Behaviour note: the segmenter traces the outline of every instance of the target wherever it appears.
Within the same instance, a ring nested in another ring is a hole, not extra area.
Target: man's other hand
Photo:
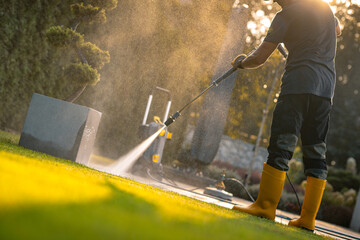
[[[242,64],[241,64],[243,60],[247,58],[247,55],[245,54],[241,54],[239,55],[232,61],[232,65],[234,68],[238,68],[243,69]]]

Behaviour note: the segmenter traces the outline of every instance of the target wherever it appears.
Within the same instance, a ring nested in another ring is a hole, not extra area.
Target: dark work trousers
[[[268,157],[267,164],[279,170],[286,171],[289,169],[288,164],[293,155],[299,136],[301,136],[303,159],[305,175],[322,179],[326,179],[327,175],[326,156],[326,138],[329,126],[329,117],[332,105],[330,99],[325,98],[309,94],[291,94],[280,96],[273,114],[273,119],[271,129],[270,143],[268,147]]]

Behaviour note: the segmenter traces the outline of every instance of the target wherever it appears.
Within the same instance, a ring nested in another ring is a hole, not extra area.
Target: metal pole
[[[171,104],[171,101],[168,101],[166,109],[163,120],[164,123],[166,121],[169,115],[170,108]]]
[[[145,112],[143,120],[142,125],[145,125],[146,123],[150,108],[153,96],[154,95],[149,95],[149,97]]]

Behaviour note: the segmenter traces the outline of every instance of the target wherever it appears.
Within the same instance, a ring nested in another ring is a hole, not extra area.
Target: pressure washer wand
[[[215,86],[218,86],[222,80],[223,81],[225,79],[237,70],[237,68],[235,67],[233,67],[230,69],[217,79],[214,81],[212,83],[209,87],[202,91],[199,95],[194,98],[184,106],[178,111],[167,119],[164,124],[166,125],[164,126],[168,126],[171,124],[180,116],[182,111],[185,109],[195,101],[201,96],[209,90]],[[278,49],[282,55],[283,55],[286,59],[288,55],[286,51],[282,45],[280,43],[278,46]],[[249,55],[251,55],[251,53],[255,51],[254,49]]]
[[[220,83],[237,70],[238,69],[233,67],[230,69],[221,76],[214,81],[213,81],[211,85],[204,90],[198,95],[185,105],[178,111],[167,119],[164,124],[167,126],[168,126],[174,122],[181,114],[181,112],[185,109],[195,101],[209,90],[215,86],[218,86]]]

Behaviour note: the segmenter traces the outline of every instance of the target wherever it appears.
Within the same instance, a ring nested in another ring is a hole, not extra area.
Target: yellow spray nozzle
[[[166,132],[166,130],[164,128],[160,133],[159,135],[162,136],[164,136]]]
[[[152,161],[156,163],[159,161],[159,155],[153,155],[152,157]]]

